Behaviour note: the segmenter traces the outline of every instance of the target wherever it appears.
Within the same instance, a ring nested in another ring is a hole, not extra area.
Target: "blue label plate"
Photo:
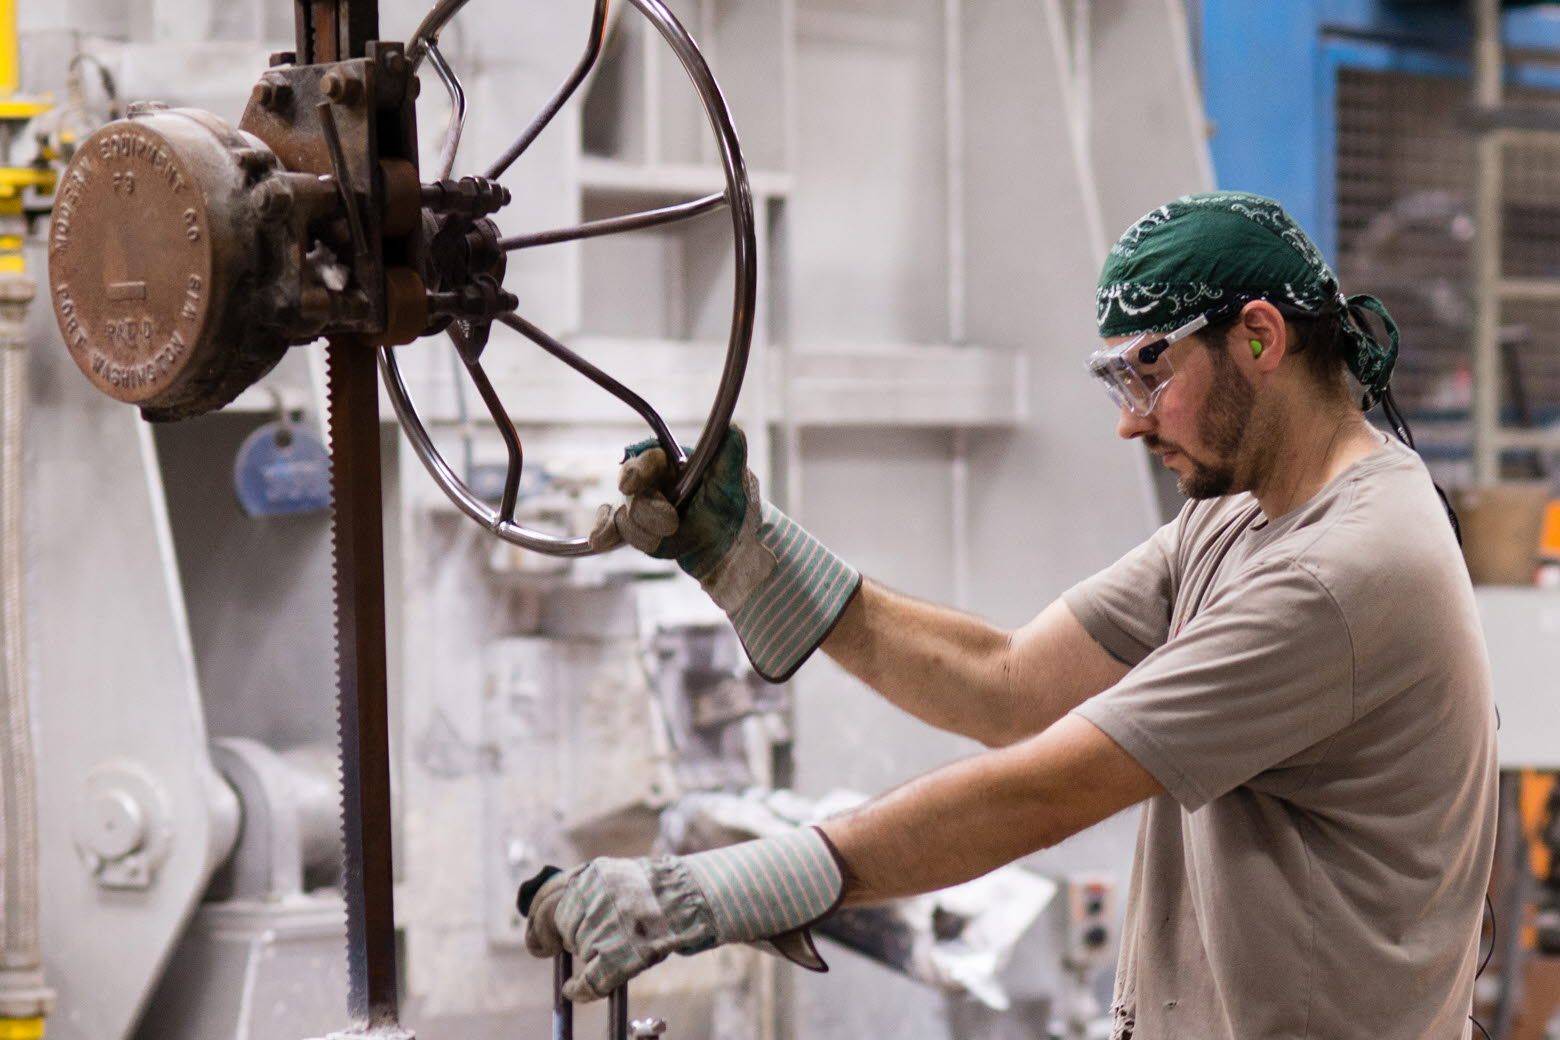
[[[331,506],[330,458],[322,442],[312,431],[298,424],[271,422],[259,427],[248,436],[239,449],[234,465],[235,488],[241,506],[251,518],[327,511]]]

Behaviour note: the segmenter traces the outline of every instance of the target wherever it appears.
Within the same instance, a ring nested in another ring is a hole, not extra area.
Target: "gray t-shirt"
[[[1186,504],[1178,517],[1117,563],[1066,592],[1065,601],[1098,643],[1133,668],[1118,684],[1076,708],[1153,774],[1168,791],[1145,805],[1128,901],[1114,1003],[1114,1037],[1139,1040],[1369,1037],[1373,1040],[1466,1038],[1484,901],[1493,851],[1497,770],[1490,672],[1471,586],[1442,505],[1417,454],[1389,441],[1288,514],[1267,521],[1249,494]]]

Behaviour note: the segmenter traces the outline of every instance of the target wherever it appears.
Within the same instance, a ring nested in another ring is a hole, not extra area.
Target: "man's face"
[[[1118,435],[1128,439],[1141,438],[1162,463],[1177,474],[1180,492],[1192,499],[1213,498],[1248,489],[1242,479],[1243,446],[1250,430],[1256,392],[1234,362],[1220,333],[1217,346],[1211,348],[1198,336],[1176,345],[1176,376],[1166,385],[1150,415],[1143,417],[1122,408],[1118,421]],[[1113,346],[1132,337],[1120,337],[1106,341]]]

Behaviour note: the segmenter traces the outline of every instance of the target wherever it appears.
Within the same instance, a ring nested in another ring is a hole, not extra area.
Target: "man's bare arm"
[[[921,894],[967,881],[1059,841],[1164,790],[1157,780],[1097,727],[1080,716],[1069,715],[1036,737],[946,766],[907,784],[856,811],[822,825],[847,867],[846,906]]]
[[[845,669],[904,710],[934,726],[977,739],[989,746],[1004,746],[1041,731],[1088,698],[1116,683],[1128,669],[1097,644],[1060,599],[1016,632],[1006,631],[972,616],[896,593],[866,580],[821,647]]]

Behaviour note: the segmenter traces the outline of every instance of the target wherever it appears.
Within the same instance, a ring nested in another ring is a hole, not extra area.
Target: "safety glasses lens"
[[[1153,382],[1144,379],[1129,361],[1127,353],[1118,349],[1099,352],[1090,358],[1088,366],[1090,373],[1101,382],[1112,399],[1118,406],[1126,409],[1139,416],[1147,416],[1152,409],[1157,395],[1155,385],[1162,385],[1163,379],[1157,379]]]

